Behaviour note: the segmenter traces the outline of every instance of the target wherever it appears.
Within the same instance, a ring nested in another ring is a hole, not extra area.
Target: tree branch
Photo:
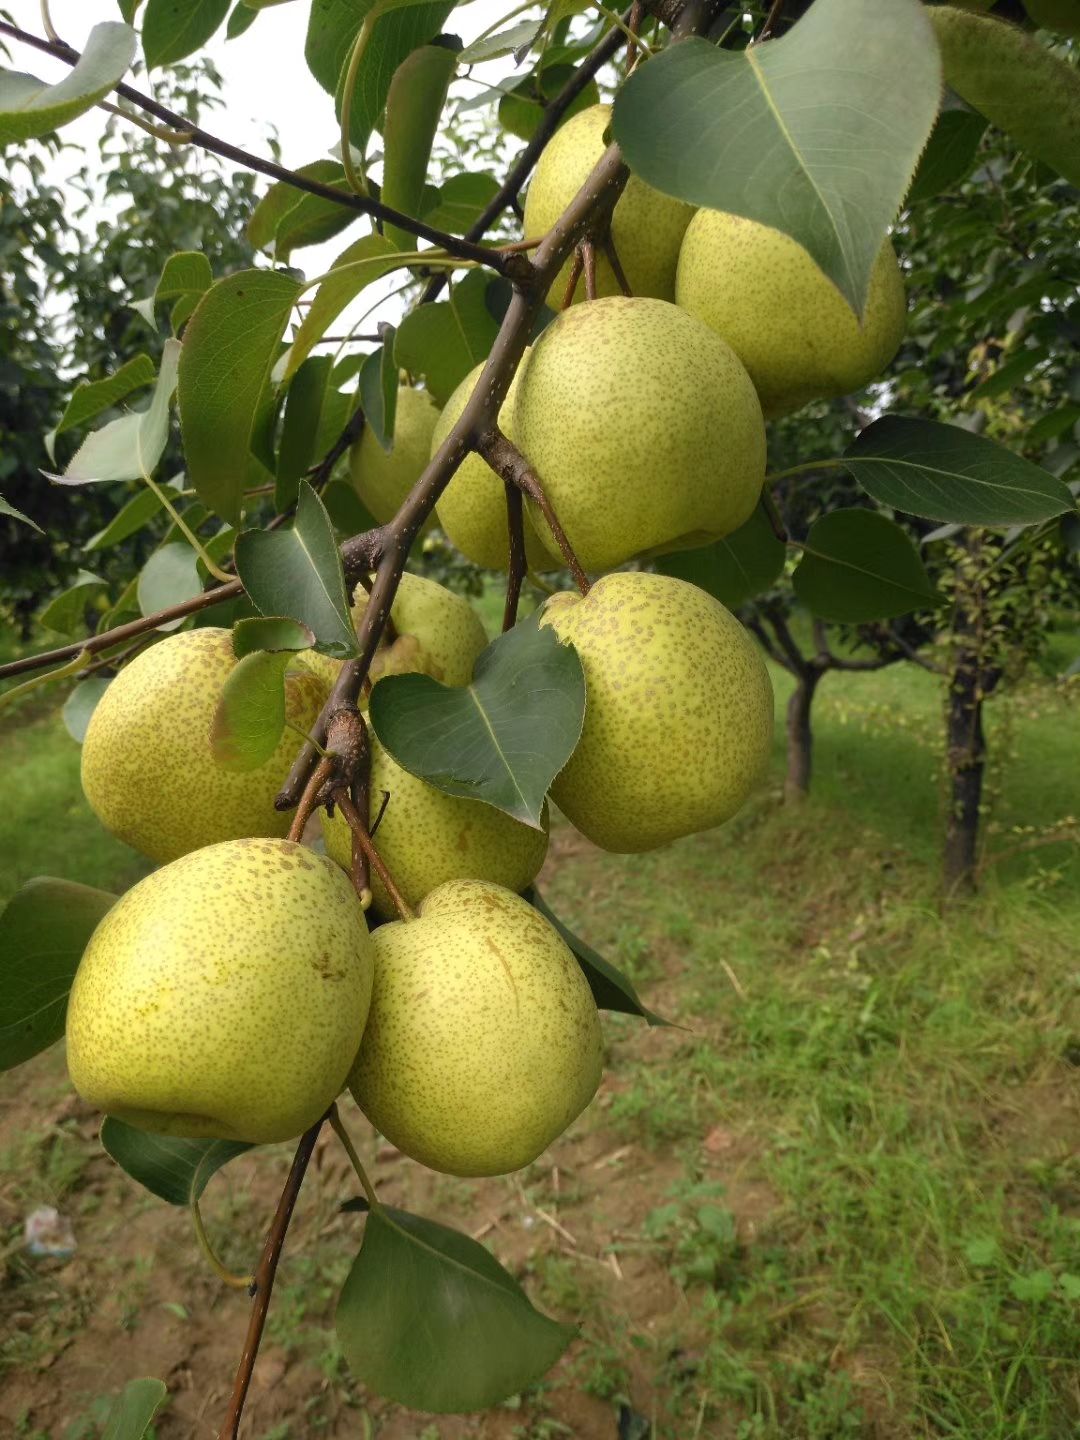
[[[323,1123],[321,1119],[300,1138],[287,1180],[281,1194],[254,1278],[252,1311],[226,1417],[219,1434],[219,1440],[236,1440],[243,1410],[262,1336],[277,1268],[285,1238],[299,1192]]]
[[[370,197],[335,188],[292,171],[273,161],[254,155],[211,134],[129,85],[120,82],[114,90],[121,97],[183,133],[188,143],[280,182],[384,223],[397,227],[446,251],[457,258],[483,263],[511,280],[527,276],[518,255],[479,245],[466,238],[458,238],[393,209]],[[46,40],[0,19],[0,33],[73,66],[81,59],[80,52],[65,43]]]
[[[785,666],[798,676],[804,676],[813,668],[812,664],[800,651],[782,613],[774,605],[763,610],[763,614],[772,627],[778,643],[789,663]]]
[[[512,628],[516,622],[521,589],[527,566],[524,536],[523,496],[521,490],[511,482],[504,482],[508,525],[508,578],[502,625],[504,633]]]

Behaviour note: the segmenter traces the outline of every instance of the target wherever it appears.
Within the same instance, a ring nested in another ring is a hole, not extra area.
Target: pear
[[[611,236],[632,295],[673,301],[676,269],[681,239],[694,212],[691,206],[654,189],[632,174],[612,214]],[[543,151],[527,193],[524,214],[524,230],[527,237],[542,237],[556,222],[583,185],[606,149],[605,132],[610,122],[610,105],[597,105],[577,113],[556,132]],[[623,293],[606,256],[597,251],[597,292],[601,297]],[[570,265],[568,261],[551,286],[548,297],[555,306],[560,305],[569,279]],[[574,300],[584,299],[584,278],[577,283]]]
[[[436,505],[438,522],[451,542],[467,559],[484,568],[507,570],[509,557],[508,526],[504,484],[481,457],[474,453],[467,456],[452,478]],[[462,380],[445,405],[433,432],[431,450],[432,456],[460,417],[483,369],[482,362]],[[526,513],[523,518],[527,565],[531,569],[551,569],[551,558]],[[509,438],[514,439],[513,415],[518,381],[516,374],[498,415],[499,426]]]
[[[349,881],[331,861],[287,840],[243,838],[197,850],[146,877],[117,902],[94,931],[75,976],[67,1010],[67,1060],[72,1082],[85,1101],[141,1129],[177,1136],[268,1143],[293,1139],[315,1122],[339,1094],[356,1054],[370,1005],[374,954],[363,912]]]
[[[380,645],[370,671],[373,682],[385,674],[419,671],[430,675],[446,685],[461,687],[470,683],[476,659],[487,646],[488,638],[481,619],[467,600],[428,578],[406,572],[401,578],[390,614],[398,639]],[[369,601],[363,587],[357,587],[352,613],[354,625],[358,625]]]
[[[783,232],[742,217],[714,210],[700,210],[691,222],[682,245],[676,288],[676,304],[710,327],[731,346],[749,372],[767,419],[782,416],[814,399],[841,396],[860,389],[885,369],[898,350],[906,326],[906,301],[902,277],[890,242],[882,247],[872,273],[865,315],[861,323],[832,281],[824,274],[801,245]]]
[[[704,544],[737,530],[754,510],[764,477],[765,439],[761,408],[749,377],[729,345],[684,311],[661,300],[613,297],[565,310],[544,332],[521,367],[514,416],[515,439],[534,466],[584,568],[608,569],[639,555]],[[560,553],[539,511],[528,501],[533,523],[555,557]]]
[[[374,818],[385,796],[389,796],[375,839],[378,848],[406,902],[413,906],[444,882],[461,878],[482,878],[519,892],[534,879],[544,861],[548,844],[547,824],[535,830],[483,801],[448,795],[402,769],[371,734],[371,805]],[[323,815],[322,821],[327,853],[347,870],[351,865],[352,843],[350,829],[339,813],[331,819]],[[397,914],[378,876],[372,875],[373,911],[384,919]]]
[[[370,427],[366,426],[349,454],[352,484],[377,524],[386,524],[391,520],[428,463],[433,429],[439,416],[438,408],[427,392],[408,386],[398,388],[392,449],[386,452]]]
[[[598,580],[585,598],[565,592],[549,599],[540,620],[579,653],[586,681],[587,703],[580,743],[551,788],[552,797],[580,832],[604,849],[627,854],[648,850],[685,835],[716,826],[737,812],[764,773],[770,754],[773,724],[773,694],[767,670],[756,645],[738,621],[719,602],[698,587],[678,579],[650,573],[617,573]]]
[[[501,1175],[528,1165],[581,1113],[596,1091],[602,1069],[602,1034],[592,993],[573,955],[553,927],[524,900],[499,886],[476,880],[456,880],[437,888],[421,905],[418,919],[384,925],[374,932],[375,980],[369,1021],[349,1082],[358,1104],[377,1129],[406,1154],[433,1169],[458,1176]]]
[[[83,791],[98,818],[114,835],[160,864],[206,845],[247,836],[285,835],[291,818],[274,810],[274,799],[299,748],[296,733],[286,728],[271,758],[255,769],[240,774],[218,767],[210,749],[210,729],[222,689],[235,664],[230,631],[208,627],[177,633],[160,641],[126,665],[108,687],[92,715],[83,744],[81,766]],[[286,674],[287,718],[304,732],[310,729],[325,699],[326,679],[299,659]]]

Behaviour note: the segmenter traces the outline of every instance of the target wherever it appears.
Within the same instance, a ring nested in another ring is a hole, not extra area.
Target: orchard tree
[[[172,306],[150,403],[90,430],[57,482],[77,508],[82,487],[106,481],[133,486],[128,504],[169,505],[174,525],[92,634],[0,668],[8,700],[45,681],[76,680],[67,708],[83,738],[82,785],[101,822],[160,866],[121,898],[45,877],[19,891],[2,922],[2,1063],[19,1064],[66,1033],[70,1076],[84,1099],[104,1112],[103,1146],[142,1185],[197,1214],[212,1173],[248,1146],[295,1141],[295,1157],[253,1276],[250,1323],[221,1435],[237,1435],[286,1231],[320,1130],[329,1125],[356,1169],[364,1234],[337,1307],[344,1358],[369,1390],[423,1411],[479,1410],[538,1380],[573,1339],[574,1329],[542,1315],[484,1247],[433,1220],[389,1209],[374,1191],[336,1103],[346,1086],[375,1128],[417,1162],[458,1177],[508,1173],[532,1162],[588,1104],[601,1077],[603,1008],[650,1017],[623,976],[568,933],[531,886],[546,851],[549,795],[584,836],[612,852],[637,853],[722,823],[741,807],[768,763],[774,702],[759,646],[709,589],[715,573],[793,553],[795,593],[821,619],[869,625],[938,600],[896,511],[943,523],[1037,527],[1076,510],[1065,482],[990,438],[932,420],[885,414],[863,429],[839,460],[860,487],[860,503],[826,509],[796,541],[786,534],[771,488],[837,457],[806,458],[766,476],[765,420],[861,388],[890,365],[906,327],[903,279],[888,237],[924,148],[949,151],[941,80],[1075,185],[1080,109],[1076,71],[1019,27],[918,0],[823,0],[734,10],[700,0],[642,3],[590,34],[559,10],[514,11],[468,45],[446,32],[453,0],[312,0],[305,61],[334,104],[340,147],[294,172],[243,151],[125,81],[140,41],[148,68],[181,61],[223,22],[225,5],[122,0],[123,21],[95,27],[83,50],[0,23],[0,34],[68,62],[70,77],[54,86],[11,72],[0,83],[0,140],[15,147],[106,101],[166,142],[221,156],[271,179],[247,226],[266,263],[222,276],[199,249],[164,255],[154,297]],[[512,52],[524,70],[514,87],[490,87],[503,132],[529,140],[502,177],[454,166],[452,78]],[[468,600],[405,570],[433,518],[469,562],[506,573],[503,634],[490,645]],[[390,274],[422,282],[399,324],[377,312],[327,357],[317,349],[368,286]],[[309,278],[292,266],[293,252],[359,225],[329,271]],[[141,1380],[118,1412],[117,1435],[141,1435],[164,1387]],[[157,479],[175,394],[185,463],[182,494]],[[79,395],[84,426],[131,393],[123,371]],[[537,616],[517,621],[528,572],[554,591]],[[234,35],[259,22],[262,5],[237,5],[228,20]],[[703,584],[667,572],[687,550]],[[326,853],[303,842],[318,813]]]

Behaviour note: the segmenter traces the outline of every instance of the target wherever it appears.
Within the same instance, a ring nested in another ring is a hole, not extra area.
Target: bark
[[[986,748],[983,724],[983,696],[978,653],[964,647],[958,650],[949,684],[946,723],[947,737],[948,808],[943,860],[943,877],[946,894],[971,893],[975,888],[981,804],[986,762]]]
[[[787,737],[787,767],[784,790],[785,803],[803,801],[809,793],[812,767],[812,746],[811,707],[821,672],[809,667],[796,677],[796,685],[788,701],[786,733]]]

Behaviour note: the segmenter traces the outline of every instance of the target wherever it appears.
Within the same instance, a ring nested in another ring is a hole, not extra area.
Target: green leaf
[[[970,392],[969,401],[985,400],[1002,393],[1007,393],[1024,382],[1035,368],[1047,358],[1045,350],[1036,348],[1021,350],[1011,355],[1000,364]]]
[[[320,420],[333,367],[331,355],[307,358],[297,371],[289,387],[285,402],[281,437],[278,451],[274,498],[275,509],[280,515],[296,503],[300,480],[315,461]]]
[[[210,746],[215,762],[222,768],[239,773],[256,769],[273,755],[284,731],[286,716],[285,673],[293,656],[287,651],[259,650],[246,655],[233,667],[223,686],[210,729]]]
[[[156,372],[152,360],[145,354],[140,354],[123,365],[110,376],[98,381],[81,383],[74,391],[54,432],[56,436],[76,426],[82,426],[103,412],[113,408],[129,394],[154,382]]]
[[[211,37],[226,18],[232,0],[147,0],[142,27],[143,46],[148,70],[179,61],[201,48]]]
[[[367,286],[401,266],[394,247],[381,236],[373,234],[361,238],[338,256],[317,290],[293,340],[285,367],[284,380],[288,382],[315,345],[350,302]]]
[[[51,1045],[63,1035],[68,994],[80,960],[93,931],[116,900],[113,894],[61,879],[38,877],[27,882],[11,899],[0,917],[0,1069],[13,1068]]]
[[[325,242],[363,218],[360,213],[343,204],[319,196],[293,191],[298,199],[285,213],[278,223],[274,238],[274,256],[280,261],[286,261],[294,249]],[[343,167],[334,162],[334,170],[323,177],[324,182],[345,195],[351,194],[351,188],[345,179]]]
[[[472,684],[454,689],[420,673],[384,677],[371,693],[370,713],[376,736],[400,766],[448,794],[480,799],[539,829],[546,791],[572,754],[580,735],[586,699],[583,671],[576,652],[533,616],[492,642],[477,660]]]
[[[860,509],[840,509],[823,516],[813,524],[803,548],[804,554],[793,575],[794,592],[815,616],[837,622],[860,623],[889,618],[941,603],[942,598],[932,584],[912,541],[897,524],[878,512]]]
[[[98,532],[87,541],[84,548],[88,551],[109,548],[134,534],[162,509],[162,501],[154,490],[147,487],[140,490],[127,501],[104,529]],[[166,486],[174,492],[169,498],[175,498],[175,486]]]
[[[74,686],[62,709],[63,722],[70,736],[79,744],[83,742],[92,715],[97,705],[111,681],[97,676],[91,676]]]
[[[598,1008],[645,1018],[650,1026],[669,1026],[671,1022],[667,1021],[644,1006],[630,980],[561,922],[534,887],[526,896],[534,907],[553,925],[576,958],[588,982]]]
[[[0,516],[5,516],[19,521],[28,525],[40,534],[46,533],[38,524],[0,495]]]
[[[321,498],[336,531],[347,538],[377,527],[377,522],[363,504],[351,483],[346,480],[332,481],[324,490]]]
[[[301,651],[312,647],[315,643],[315,636],[308,627],[286,617],[252,617],[238,620],[233,629],[232,640],[234,656],[239,660],[257,651]]]
[[[80,570],[74,583],[65,591],[53,599],[40,616],[40,622],[49,629],[73,638],[84,634],[86,630],[86,610],[91,601],[107,590],[107,582],[91,572]]]
[[[136,52],[136,34],[129,26],[118,22],[107,22],[93,26],[79,62],[60,82],[51,86],[28,74],[0,69],[0,145],[18,143],[50,133],[87,111],[112,91],[131,65]]]
[[[422,217],[429,225],[458,234],[467,231],[498,192],[499,184],[495,177],[485,172],[462,172],[450,177],[440,188],[432,191],[430,203],[424,210]]]
[[[698,37],[670,47],[635,71],[616,96],[612,128],[632,170],[656,188],[691,203],[741,215],[792,235],[836,284],[857,315],[863,313],[873,267],[934,123],[941,95],[941,71],[932,32],[919,0],[818,0],[783,38],[727,52]]]
[[[226,39],[230,40],[240,37],[254,22],[258,16],[259,11],[245,4],[243,0],[238,0],[230,14],[226,29]]]
[[[537,1311],[513,1277],[476,1241],[437,1222],[381,1206],[368,1214],[362,1246],[341,1292],[336,1318],[338,1339],[349,1366],[368,1389],[402,1405],[433,1413],[463,1413],[487,1408],[536,1382],[555,1362],[577,1333],[574,1327],[559,1324]]]
[[[970,1264],[978,1268],[986,1268],[996,1265],[1001,1257],[1000,1248],[997,1241],[992,1237],[977,1237],[964,1246],[964,1254]]]
[[[383,343],[365,359],[359,375],[359,396],[366,423],[384,451],[392,451],[398,389],[398,369],[394,352],[394,329],[387,326]]]
[[[186,251],[173,254],[166,261],[154,292],[155,303],[173,300],[185,295],[205,293],[214,282],[209,260],[202,252]]]
[[[530,47],[545,26],[545,18],[520,21],[495,33],[484,36],[463,49],[459,57],[461,65],[471,65],[510,54],[524,47]]]
[[[222,1140],[198,1140],[149,1133],[128,1125],[109,1115],[102,1125],[100,1138],[103,1148],[122,1169],[150,1192],[171,1204],[187,1206],[200,1198],[213,1174],[227,1162],[253,1147],[247,1143]]]
[[[256,206],[248,221],[246,229],[249,240],[257,249],[269,249],[273,247],[279,226],[289,212],[299,204],[305,193],[287,182],[279,181],[272,185]],[[339,161],[325,158],[298,167],[296,173],[308,179],[330,184],[341,179],[345,174]]]
[[[940,46],[946,83],[992,124],[1008,133],[1021,148],[1050,166],[1075,186],[1080,186],[1080,72],[1016,26],[944,5],[928,10]]]
[[[177,382],[177,372],[181,357],[181,347],[178,341],[171,339],[165,342],[155,389],[149,405],[145,410],[123,415],[88,435],[67,466],[62,476],[48,475],[53,482],[69,485],[114,481],[138,480],[153,474],[163,454],[168,440],[171,402]]]
[[[1039,1304],[1049,1298],[1055,1287],[1055,1278],[1052,1272],[1046,1269],[1040,1269],[1029,1274],[1015,1277],[1010,1283],[1009,1288],[1014,1298],[1025,1303]]]
[[[475,365],[487,357],[499,327],[486,301],[489,278],[475,270],[455,286],[450,300],[418,306],[405,316],[397,332],[393,356],[398,366],[425,380],[427,388],[440,405],[444,405],[458,384]]]
[[[991,439],[954,426],[932,421],[887,415],[865,428],[845,453],[843,463],[865,491],[881,503],[906,513],[940,521],[992,526],[1036,523],[1073,509],[1073,502],[1066,483]]]
[[[196,553],[186,541],[164,544],[151,555],[138,577],[137,596],[140,611],[143,616],[148,616],[202,594],[203,583],[198,570]],[[172,628],[184,622],[180,619],[160,628]]]
[[[302,290],[298,281],[277,271],[247,270],[218,281],[202,298],[187,324],[179,369],[179,403],[188,476],[200,498],[229,523],[239,523],[243,492],[252,462],[252,445],[272,403],[270,376],[293,305]]]
[[[157,1412],[167,1396],[167,1388],[163,1382],[154,1378],[139,1378],[129,1382],[114,1400],[107,1418],[101,1440],[143,1440]]]
[[[1062,1292],[1066,1299],[1073,1302],[1080,1301],[1080,1276],[1066,1272],[1059,1275],[1059,1282]]]
[[[290,528],[273,531],[246,531],[239,536],[235,548],[237,571],[253,604],[265,616],[287,616],[308,627],[317,638],[318,649],[337,657],[357,655],[357,641],[350,617],[342,566],[329,517],[311,486],[301,481],[295,522]]]
[[[749,520],[731,535],[711,545],[697,549],[674,552],[657,557],[654,567],[661,573],[685,580],[708,592],[730,609],[735,610],[747,601],[771,588],[783,571],[786,555],[786,546],[777,539],[763,506],[760,502]]]
[[[432,147],[450,82],[455,72],[459,52],[444,45],[423,45],[413,51],[399,65],[389,86],[385,118],[382,128],[384,153],[381,198],[384,204],[407,215],[419,216]],[[399,250],[415,248],[415,240],[409,233],[388,224],[385,229],[386,236]]]
[[[907,205],[916,204],[945,192],[967,176],[971,169],[986,126],[985,118],[969,109],[944,110],[940,115],[921,159],[906,200]]]

